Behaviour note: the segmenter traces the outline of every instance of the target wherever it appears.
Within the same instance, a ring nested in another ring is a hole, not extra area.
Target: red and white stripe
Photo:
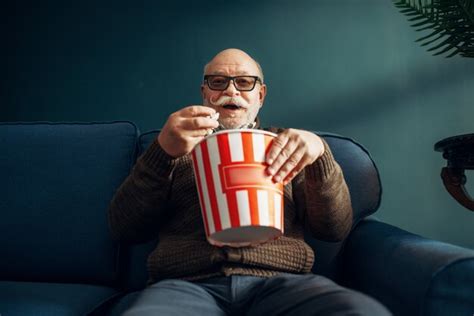
[[[197,187],[207,236],[225,229],[244,226],[268,226],[277,228],[283,232],[283,187],[281,183],[276,184],[271,181],[271,177],[265,174],[265,154],[276,134],[260,131],[223,131],[210,136],[196,146],[192,153]]]

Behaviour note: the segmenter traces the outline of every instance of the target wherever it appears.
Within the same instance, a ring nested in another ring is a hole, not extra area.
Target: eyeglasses
[[[236,76],[234,77],[218,75],[204,75],[204,81],[207,82],[208,87],[212,90],[223,91],[227,89],[231,80],[232,80],[235,88],[240,91],[249,91],[253,90],[255,86],[257,81],[261,84],[262,83],[261,79],[257,76]]]

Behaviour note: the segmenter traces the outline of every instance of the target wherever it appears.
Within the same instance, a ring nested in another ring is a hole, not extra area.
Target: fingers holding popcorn
[[[184,155],[190,152],[194,147],[194,146],[219,125],[216,119],[216,111],[211,108],[203,106],[193,105],[180,110],[170,115],[162,129],[158,137],[158,141],[162,148],[171,156],[176,158]]]

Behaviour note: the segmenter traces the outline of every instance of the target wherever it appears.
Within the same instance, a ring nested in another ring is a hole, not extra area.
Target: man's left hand
[[[291,181],[296,175],[308,165],[313,163],[317,159],[324,153],[324,146],[320,137],[311,132],[295,129],[286,129],[275,138],[269,151],[266,157],[266,161],[268,165],[267,172],[272,176],[274,182],[278,182],[282,181],[285,185]]]

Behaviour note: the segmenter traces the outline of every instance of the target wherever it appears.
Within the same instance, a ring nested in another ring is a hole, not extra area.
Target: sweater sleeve
[[[305,220],[315,238],[326,241],[341,241],[349,234],[352,224],[352,208],[350,194],[341,169],[337,162],[334,159],[331,151],[327,143],[322,139],[325,151],[314,163],[306,167],[304,176],[305,180],[304,186],[305,190],[305,203],[306,207]]]
[[[164,214],[167,208],[167,201],[170,190],[172,174],[178,160],[168,155],[155,140],[149,147],[143,155],[139,157],[131,172],[116,192],[109,206],[108,214],[109,226],[114,239],[135,243],[141,242],[145,242],[157,237],[158,226],[164,218]]]

